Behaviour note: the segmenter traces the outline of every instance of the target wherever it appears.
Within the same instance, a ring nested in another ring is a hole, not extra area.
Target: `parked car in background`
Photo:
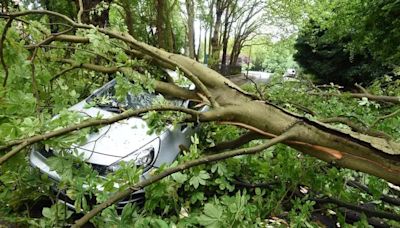
[[[296,76],[296,69],[292,68],[289,68],[289,70],[288,68],[284,74],[284,77],[288,77],[295,78]]]
[[[175,128],[171,126],[167,126],[166,130],[159,134],[148,134],[149,128],[145,121],[138,117],[134,117],[100,128],[98,131],[88,134],[86,143],[79,145],[74,145],[71,151],[74,150],[83,155],[84,161],[89,164],[98,172],[100,176],[104,176],[108,173],[117,170],[121,161],[134,161],[137,166],[143,167],[142,179],[147,178],[150,172],[154,169],[165,163],[172,163],[176,158],[179,152],[180,145],[188,147],[190,144],[190,137],[195,131],[194,127],[185,124]],[[74,111],[81,112],[94,117],[100,114],[105,118],[109,118],[119,112],[121,107],[125,109],[131,108],[135,109],[149,107],[157,95],[144,92],[139,95],[135,96],[128,94],[124,103],[119,102],[114,98],[116,81],[112,80],[94,93],[86,99],[68,109]],[[35,146],[32,150],[29,157],[31,165],[37,168],[56,182],[60,182],[60,175],[49,167],[47,160],[57,152],[50,148]],[[142,202],[144,198],[144,191],[141,190],[134,193],[127,199],[119,202],[118,208],[122,208],[126,204],[132,202]],[[185,100],[173,100],[172,102],[176,105],[184,107],[189,107],[190,101]],[[61,190],[62,200],[66,202],[69,207],[73,207],[73,201],[66,196]],[[92,104],[90,108],[86,108],[89,103]]]
[[[297,82],[299,81],[297,77],[297,73],[296,69],[292,68],[290,68],[286,70],[282,78],[283,80],[284,81]]]

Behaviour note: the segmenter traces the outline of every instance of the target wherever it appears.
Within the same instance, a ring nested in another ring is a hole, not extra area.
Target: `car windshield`
[[[155,99],[158,98],[156,94],[149,93],[145,91],[137,95],[133,95],[130,93],[127,94],[125,100],[121,101],[118,101],[115,95],[115,82],[113,82],[87,99],[87,103],[93,103],[97,106],[108,111],[119,112],[125,109],[137,109],[150,107]],[[175,105],[182,105],[183,100],[170,100]]]

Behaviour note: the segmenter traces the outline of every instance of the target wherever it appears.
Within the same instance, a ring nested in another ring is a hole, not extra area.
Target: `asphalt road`
[[[269,80],[272,74],[271,73],[255,71],[250,71],[246,72],[242,72],[241,74],[233,75],[226,77],[229,79],[233,82],[238,85],[242,85],[249,82],[263,83],[267,83]]]

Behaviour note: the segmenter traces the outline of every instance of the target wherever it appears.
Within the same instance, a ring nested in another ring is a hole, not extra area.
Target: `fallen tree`
[[[196,85],[196,91],[191,91],[172,82],[155,81],[154,88],[162,93],[172,96],[195,100],[210,106],[210,111],[199,113],[194,110],[182,110],[172,107],[167,109],[187,113],[186,122],[213,122],[241,127],[258,134],[265,138],[274,138],[270,143],[261,148],[256,148],[255,152],[279,142],[286,144],[304,153],[339,166],[371,174],[384,179],[396,185],[400,185],[400,144],[389,139],[376,137],[350,131],[339,130],[329,125],[290,112],[243,90],[220,74],[185,56],[170,53],[138,41],[128,34],[108,30],[78,23],[63,15],[45,10],[34,10],[1,15],[8,20],[7,24],[9,27],[14,19],[29,15],[51,15],[63,19],[71,28],[85,30],[94,29],[98,32],[124,44],[131,58],[142,59],[172,70],[180,69],[184,76]],[[60,129],[56,132],[49,132],[6,143],[0,147],[4,150],[14,147],[0,159],[1,164],[33,143],[51,138],[87,127],[107,124],[139,114],[129,110],[113,120],[98,121],[88,120],[80,126]],[[114,203],[131,192],[153,182],[140,182],[123,193],[119,193],[89,213],[77,223],[78,226],[83,224],[103,209]],[[91,39],[78,35],[49,34],[43,41],[36,44],[34,50],[55,41],[79,43],[90,43]],[[69,64],[73,67],[84,68],[95,71],[108,73],[119,71],[128,75],[132,69],[116,66],[107,68],[90,63],[79,63],[64,59],[63,64]],[[194,161],[188,165],[183,164],[177,168],[173,168],[165,173],[154,177],[154,181],[181,170],[195,165],[222,159],[246,152],[236,150],[235,153],[213,159],[206,158],[200,162]],[[6,87],[8,75],[7,67],[3,61],[3,68],[6,72],[3,84]],[[2,48],[8,29],[4,29],[0,44]],[[149,109],[142,112],[158,109]],[[32,49],[32,45],[26,48]]]

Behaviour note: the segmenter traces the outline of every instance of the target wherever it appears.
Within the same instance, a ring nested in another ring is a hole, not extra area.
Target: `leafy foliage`
[[[339,40],[331,41],[324,38],[326,32],[317,27],[315,27],[308,30],[304,30],[297,39],[296,48],[298,52],[295,55],[295,59],[307,72],[316,75],[317,82],[327,84],[331,83],[339,84],[347,87],[351,87],[356,83],[361,83],[368,84],[375,78],[381,77],[388,69],[374,62],[371,56],[368,52],[363,54],[352,55],[350,51],[345,49],[349,39],[348,37]]]
[[[316,6],[310,14],[310,19],[302,28],[296,44],[297,53],[294,58],[310,73],[314,74],[320,82],[329,84],[331,82],[349,87],[352,87],[356,82],[361,83],[368,84],[374,79],[378,78],[391,71],[398,64],[398,36],[399,36],[397,15],[400,9],[398,1],[377,1],[365,3],[364,1],[323,1],[316,3]]]

